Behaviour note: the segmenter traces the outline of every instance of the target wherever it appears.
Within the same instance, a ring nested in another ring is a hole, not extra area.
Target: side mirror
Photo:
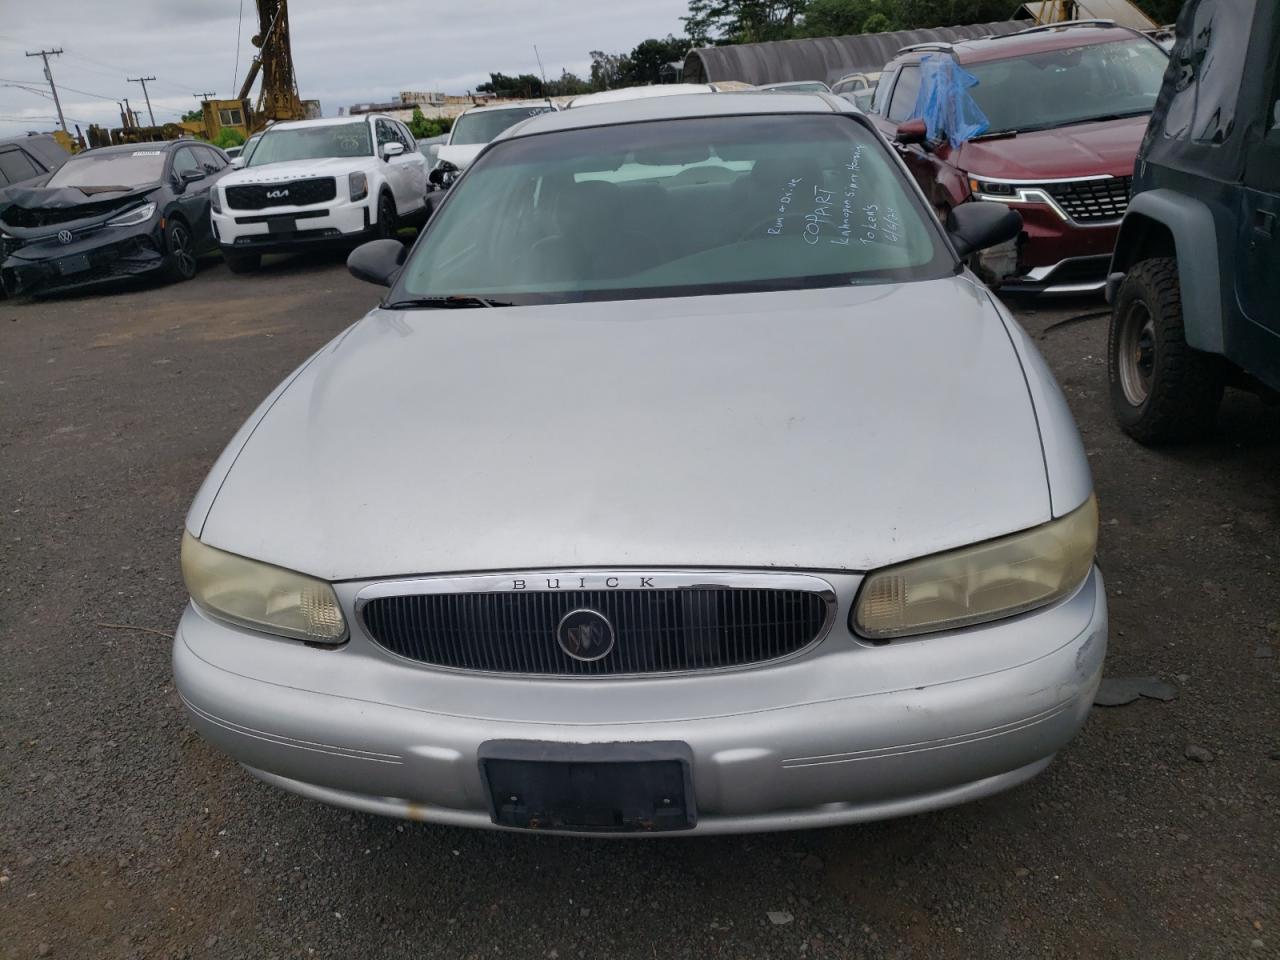
[[[898,125],[894,138],[895,142],[902,144],[924,144],[927,139],[927,125],[923,119],[917,118],[908,120]]]
[[[426,156],[434,162],[438,157],[441,145],[438,143],[432,143],[427,146]]]
[[[347,266],[350,273],[358,279],[383,286],[390,286],[401,266],[407,254],[407,250],[400,241],[392,239],[379,239],[367,242],[355,248],[347,258]]]
[[[233,169],[239,169],[245,166],[246,160],[242,154],[231,159],[229,166]]]
[[[1020,214],[1001,203],[986,201],[972,201],[963,203],[952,209],[948,215],[946,229],[959,256],[964,258],[977,251],[989,248],[1014,239],[1018,236],[1022,228],[1022,219]]]
[[[396,156],[402,155],[405,151],[404,145],[396,141],[390,141],[382,145],[381,150],[381,155],[384,160],[389,160]]]
[[[197,168],[182,171],[179,175],[180,182],[184,185],[187,185],[202,180],[208,175],[204,170]]]

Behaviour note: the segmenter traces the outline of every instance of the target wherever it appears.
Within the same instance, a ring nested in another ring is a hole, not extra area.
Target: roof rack
[[[933,50],[951,52],[954,46],[952,43],[939,41],[927,41],[905,46],[899,49],[895,56],[910,52],[925,50]]]
[[[1112,28],[1116,26],[1116,22],[1112,19],[1095,18],[1065,21],[1043,24],[1018,31],[1011,35],[1016,36],[1048,31],[1063,27],[1081,27]]]

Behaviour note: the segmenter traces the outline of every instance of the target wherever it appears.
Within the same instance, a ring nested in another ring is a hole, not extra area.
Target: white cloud
[[[558,76],[562,68],[585,73],[591,50],[626,51],[645,38],[680,32],[688,0],[651,0],[622,4],[585,0],[555,0],[548,4],[503,0],[476,0],[427,6],[410,0],[294,0],[289,12],[295,69],[302,97],[320,99],[326,115],[336,115],[338,106],[392,98],[401,90],[439,90],[460,94],[486,79],[490,71],[538,73],[535,43],[549,77]],[[141,87],[125,78],[154,75],[158,80],[147,85],[158,123],[174,119],[197,104],[191,94],[212,90],[220,96],[234,96],[254,52],[249,39],[257,30],[256,3],[245,0],[237,74],[236,37],[240,0],[48,0],[41,4],[24,2],[21,20],[0,22],[0,136],[55,128],[53,101],[11,83],[47,92],[40,59],[24,57],[25,51],[61,47],[65,54],[50,60],[68,123],[120,125],[116,101],[126,97],[145,122],[146,108]]]

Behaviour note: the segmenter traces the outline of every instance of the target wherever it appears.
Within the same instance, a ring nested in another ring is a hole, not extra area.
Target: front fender
[[[1171,241],[1177,262],[1183,307],[1183,320],[1187,345],[1202,351],[1221,354],[1225,351],[1222,310],[1218,241],[1213,213],[1205,203],[1185,194],[1166,189],[1155,189],[1137,194],[1132,200],[1124,218],[1113,255],[1108,292],[1113,294],[1120,279],[1134,264],[1158,251],[1167,256],[1167,248],[1155,241],[1165,235]]]

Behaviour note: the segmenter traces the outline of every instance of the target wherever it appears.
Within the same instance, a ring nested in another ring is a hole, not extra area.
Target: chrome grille
[[[569,676],[599,676],[679,672],[742,666],[777,659],[800,651],[822,636],[835,606],[832,596],[811,590],[758,587],[707,586],[673,588],[427,593],[376,597],[363,602],[360,615],[371,638],[390,651],[421,663],[472,671]],[[566,613],[583,608],[598,611],[612,623],[616,638],[612,651],[597,661],[583,661],[567,655],[557,640],[557,627]]]
[[[274,206],[305,205],[333,200],[336,196],[336,183],[334,178],[329,177],[260,184],[244,184],[225,187],[227,206],[237,209],[261,209]]]
[[[1071,219],[1083,223],[1116,220],[1122,218],[1128,206],[1132,178],[1127,176],[1094,180],[1071,181],[1046,184],[1044,188]]]

